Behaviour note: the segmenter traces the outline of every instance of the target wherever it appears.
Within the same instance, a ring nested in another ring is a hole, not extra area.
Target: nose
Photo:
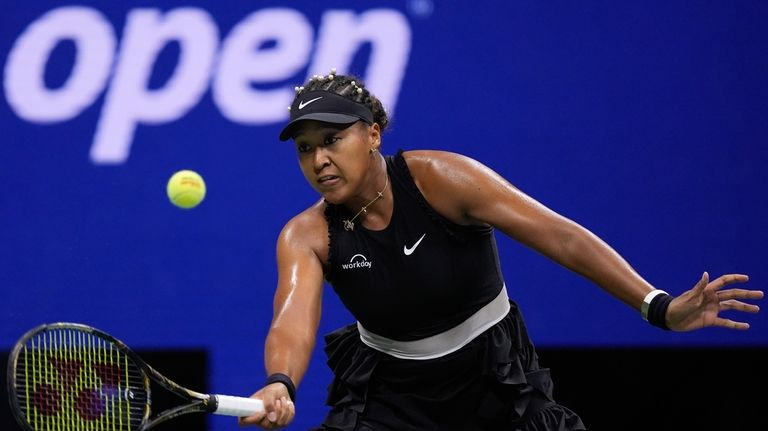
[[[315,171],[319,173],[324,168],[330,164],[330,160],[327,153],[325,148],[320,146],[315,148],[314,154],[313,156],[313,160]]]

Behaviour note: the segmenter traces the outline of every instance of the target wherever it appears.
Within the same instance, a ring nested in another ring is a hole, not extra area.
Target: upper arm
[[[292,334],[313,339],[320,320],[323,282],[323,260],[327,255],[327,231],[324,220],[310,211],[301,214],[288,222],[279,235],[277,246],[278,281],[274,299],[274,310],[272,329],[288,329]]]
[[[407,160],[419,188],[433,208],[448,219],[459,224],[488,224],[520,242],[552,257],[557,257],[563,245],[574,233],[575,223],[553,211],[524,193],[490,168],[471,158],[453,153],[434,151],[411,152]]]
[[[457,223],[463,224],[486,223],[495,227],[516,240],[534,249],[558,263],[586,277],[629,305],[637,308],[642,299],[653,287],[635,272],[625,259],[593,233],[569,219],[558,214],[525,194],[489,168],[469,158],[449,153],[426,152],[417,154],[409,164],[414,166],[414,178],[430,204],[442,215]]]

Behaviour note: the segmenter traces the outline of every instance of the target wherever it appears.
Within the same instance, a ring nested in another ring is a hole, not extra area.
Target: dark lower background
[[[717,431],[768,430],[768,416],[765,408],[766,398],[762,390],[768,382],[768,374],[765,366],[768,362],[768,348],[687,348],[660,348],[540,349],[540,363],[551,368],[556,399],[579,414],[589,429],[594,431],[611,430],[667,430],[686,431],[690,430]]]
[[[768,416],[764,410],[766,399],[762,390],[768,382],[768,348],[687,348],[677,349],[605,348],[539,349],[541,365],[551,368],[555,386],[555,396],[558,401],[579,413],[590,430],[710,430],[715,431],[768,430]],[[206,351],[138,351],[139,355],[174,381],[195,390],[205,392],[208,360]],[[183,417],[160,426],[158,430],[202,431],[207,429],[207,415],[200,414]],[[19,430],[9,410],[7,394],[3,389],[0,407],[0,430]],[[153,394],[155,409],[159,411],[177,400],[175,396],[156,390]],[[2,369],[6,370],[7,354],[2,355]],[[2,386],[6,387],[4,372]]]

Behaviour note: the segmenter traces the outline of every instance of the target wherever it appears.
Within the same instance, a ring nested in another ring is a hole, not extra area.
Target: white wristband
[[[656,289],[649,292],[645,297],[641,306],[641,315],[644,320],[648,321],[648,313],[650,304],[655,297],[661,294],[666,294],[668,293],[660,289]]]

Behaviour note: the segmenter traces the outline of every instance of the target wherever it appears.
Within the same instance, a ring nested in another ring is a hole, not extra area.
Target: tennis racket
[[[9,357],[7,379],[10,404],[18,423],[26,430],[52,430],[63,431],[86,430],[120,430],[141,431],[150,429],[168,420],[188,413],[203,412],[232,416],[247,416],[264,411],[262,400],[249,398],[199,393],[185,388],[173,382],[148,365],[122,342],[102,331],[83,324],[61,322],[41,325],[25,333],[15,345]],[[182,398],[184,403],[161,412],[152,417],[150,380]]]

